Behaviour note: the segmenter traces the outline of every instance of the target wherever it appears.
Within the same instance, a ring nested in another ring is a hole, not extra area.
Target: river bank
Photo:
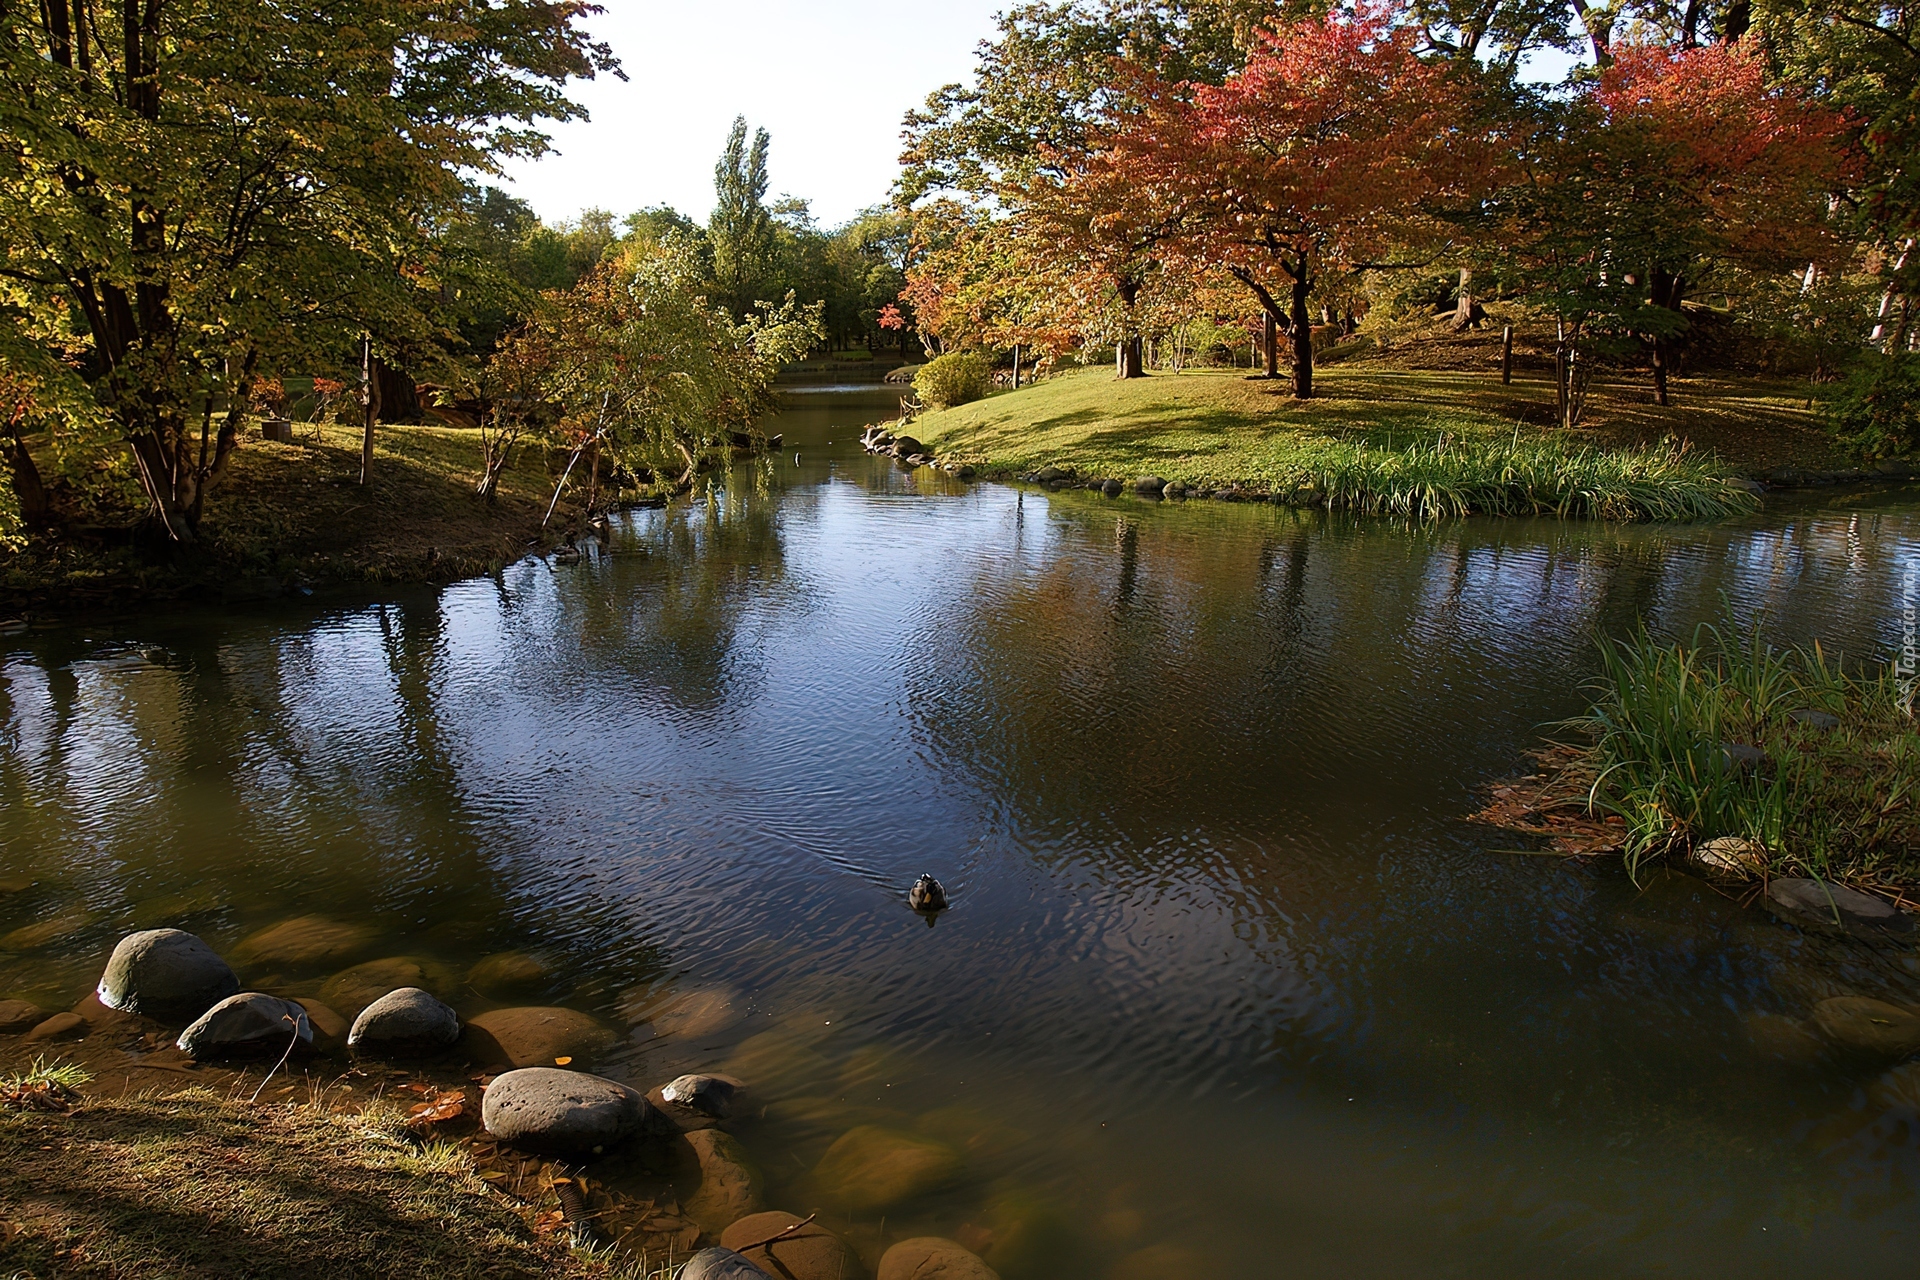
[[[945,464],[993,477],[1040,476],[1055,482],[1131,487],[1143,480],[1214,494],[1290,497],[1375,511],[1593,514],[1616,518],[1695,518],[1752,509],[1745,495],[1762,482],[1793,483],[1815,477],[1860,482],[1910,475],[1899,467],[1878,473],[1848,466],[1806,402],[1804,384],[1779,380],[1690,378],[1676,383],[1671,407],[1653,406],[1650,393],[1634,385],[1595,388],[1586,427],[1571,434],[1554,429],[1552,383],[1537,374],[1517,375],[1510,386],[1483,371],[1357,363],[1329,366],[1315,401],[1295,402],[1285,383],[1254,379],[1236,370],[1197,370],[1120,382],[1104,370],[1084,370],[958,407],[921,415],[904,427]]]
[[[359,485],[361,438],[359,428],[330,424],[297,424],[291,444],[250,437],[232,459],[228,476],[209,496],[199,545],[184,548],[131,535],[137,513],[110,491],[83,526],[35,536],[24,551],[0,554],[0,618],[176,600],[256,600],[338,584],[442,582],[486,573],[560,539],[578,520],[579,510],[564,493],[549,525],[542,527],[556,479],[544,449],[523,445],[500,478],[496,499],[488,504],[473,491],[482,465],[476,432],[435,425],[383,425],[377,430],[371,485]]]

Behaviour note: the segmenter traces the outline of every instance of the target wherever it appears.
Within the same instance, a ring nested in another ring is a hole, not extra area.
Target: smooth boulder
[[[525,1007],[494,1010],[472,1017],[467,1024],[467,1038],[477,1063],[513,1068],[583,1064],[610,1048],[615,1040],[613,1033],[588,1016],[575,1010],[555,1007]]]
[[[486,1088],[482,1105],[482,1123],[489,1134],[514,1146],[538,1154],[577,1156],[601,1153],[648,1128],[653,1108],[640,1093],[619,1083],[580,1072],[548,1067],[537,1067],[511,1071],[496,1077]]]
[[[425,989],[410,987],[392,991],[369,1004],[354,1021],[347,1037],[348,1047],[359,1051],[443,1049],[459,1039],[461,1027],[455,1011]]]
[[[215,1005],[187,1028],[178,1039],[178,1048],[195,1058],[242,1056],[265,1052],[280,1053],[295,1043],[311,1045],[313,1037],[312,1024],[302,1005],[263,993],[250,992],[232,996]]]
[[[1829,882],[1795,878],[1774,879],[1767,888],[1767,905],[1776,915],[1792,923],[1818,931],[1870,939],[1907,936],[1914,930],[1912,918],[1886,899]]]
[[[708,1248],[695,1254],[678,1274],[680,1280],[770,1280],[768,1274],[742,1256],[724,1248]]]
[[[840,1237],[816,1222],[808,1222],[796,1215],[778,1210],[753,1214],[737,1220],[720,1234],[721,1247],[735,1251],[769,1274],[788,1280],[841,1280],[859,1275],[862,1269],[854,1252]]]
[[[826,1195],[856,1213],[877,1212],[939,1189],[953,1182],[962,1170],[958,1152],[943,1142],[871,1125],[862,1125],[848,1131],[832,1144],[814,1169],[815,1182]]]
[[[955,1241],[936,1237],[919,1237],[900,1242],[888,1250],[881,1260],[876,1280],[999,1280],[998,1274],[976,1255]]]
[[[743,1087],[739,1079],[722,1075],[688,1074],[678,1077],[661,1088],[661,1097],[666,1102],[711,1118],[723,1119],[731,1114],[735,1100]]]
[[[240,990],[238,979],[228,964],[199,937],[169,927],[126,935],[115,947],[97,987],[98,998],[107,1008],[166,1021],[189,1022]]]
[[[765,1209],[762,1176],[738,1141],[719,1129],[704,1129],[685,1134],[682,1140],[691,1148],[698,1167],[698,1186],[682,1199],[682,1210],[709,1236],[717,1236],[737,1220]]]
[[[348,1016],[355,1016],[384,995],[403,988],[421,988],[439,997],[450,993],[454,985],[450,971],[436,962],[409,957],[388,957],[357,965],[336,974],[319,988],[319,998],[333,1008],[345,1011]]]

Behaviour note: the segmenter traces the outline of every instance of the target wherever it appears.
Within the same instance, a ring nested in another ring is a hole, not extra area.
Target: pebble
[[[169,1021],[184,1022],[193,1021],[218,1002],[237,993],[240,985],[230,966],[200,938],[176,929],[158,929],[129,934],[116,945],[97,987],[98,1000],[108,1008]]]
[[[902,1241],[891,1247],[881,1259],[876,1280],[999,1280],[998,1274],[976,1255],[955,1241],[937,1237],[919,1237]]]
[[[484,1129],[496,1138],[535,1153],[576,1156],[600,1153],[646,1130],[653,1109],[643,1096],[627,1086],[585,1073],[549,1067],[536,1067],[507,1072],[495,1078],[486,1088],[481,1106]]]
[[[409,987],[392,991],[369,1004],[355,1019],[347,1038],[349,1048],[367,1052],[398,1049],[440,1049],[451,1045],[460,1037],[460,1024],[454,1010],[423,988]]]
[[[270,1052],[277,1055],[297,1039],[300,1044],[311,1045],[313,1037],[312,1024],[303,1006],[265,993],[251,992],[230,996],[207,1011],[180,1035],[177,1048],[197,1059]]]

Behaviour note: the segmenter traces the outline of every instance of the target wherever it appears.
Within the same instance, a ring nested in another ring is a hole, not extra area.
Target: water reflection
[[[1920,1003],[1912,958],[1805,939],[1686,878],[1633,887],[1616,873],[1494,853],[1504,838],[1459,822],[1480,782],[1510,771],[1544,725],[1577,712],[1596,637],[1647,623],[1675,634],[1732,606],[1865,656],[1891,649],[1920,524],[1909,496],[1779,506],[1747,523],[1690,530],[1485,521],[1413,527],[1260,506],[1169,504],[963,484],[860,455],[853,434],[897,397],[881,391],[796,400],[777,467],[742,466],[698,502],[632,516],[578,564],[521,563],[491,578],[363,601],[129,619],[11,639],[0,663],[0,877],[41,883],[0,897],[0,934],[53,929],[0,956],[0,994],[71,1001],[117,931],[165,920],[227,946],[272,920],[314,913],[372,923],[380,951],[466,966],[485,953],[526,948],[555,966],[540,998],[575,1004],[629,1034],[604,1069],[649,1084],[687,1067],[736,1067],[764,1109],[742,1128],[783,1208],[814,1208],[813,1160],[851,1124],[873,1123],[956,1145],[969,1170],[958,1186],[882,1214],[834,1219],[856,1238],[968,1232],[1005,1276],[1706,1275],[1903,1275],[1915,1243],[1913,1089],[1876,1065],[1794,1055],[1810,1004],[1842,992]],[[904,907],[906,885],[930,871],[956,899],[933,931]]]

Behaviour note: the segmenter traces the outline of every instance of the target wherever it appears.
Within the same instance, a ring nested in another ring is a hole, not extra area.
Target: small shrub
[[[991,388],[991,368],[985,357],[977,352],[962,352],[939,356],[925,365],[915,374],[913,384],[919,399],[928,409],[937,410],[964,404],[984,397]]]
[[[1855,366],[1824,406],[1827,425],[1842,445],[1865,461],[1909,456],[1920,443],[1920,355],[1902,353],[1890,356],[1870,356]]]

